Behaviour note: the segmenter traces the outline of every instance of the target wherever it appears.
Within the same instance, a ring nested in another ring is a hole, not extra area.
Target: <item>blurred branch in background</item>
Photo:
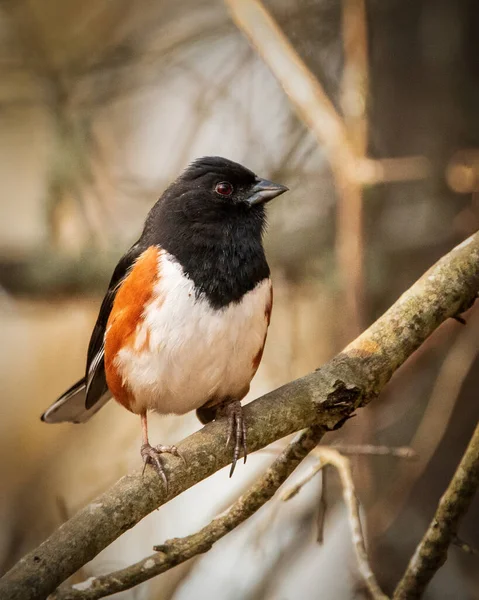
[[[340,279],[341,292],[344,297],[346,312],[346,322],[343,326],[342,337],[346,340],[358,335],[365,325],[365,319],[364,230],[364,217],[362,185],[354,176],[354,171],[347,173],[336,166],[332,170],[339,173],[335,175],[338,190],[336,226],[336,248],[337,266]],[[369,89],[367,24],[365,0],[342,0],[342,30],[344,62],[341,90],[341,104],[347,136],[350,141],[355,157],[355,163],[359,164],[366,158],[368,142],[367,102]]]
[[[412,558],[404,575],[393,596],[394,600],[414,600],[420,598],[436,571],[446,562],[449,545],[454,542],[460,521],[468,509],[473,498],[479,486],[479,423],[450,484],[441,499],[438,508],[430,525]]]
[[[251,452],[306,426],[315,426],[314,443],[319,442],[323,431],[337,430],[359,409],[378,396],[393,374],[444,320],[460,314],[473,304],[479,294],[479,232],[453,250],[432,267],[377,321],[338,355],[315,372],[288,384],[252,402],[245,407],[245,418],[248,423],[248,443]],[[118,483],[73,517],[40,546],[28,554],[0,580],[0,594],[11,600],[28,600],[46,596],[103,549],[153,510],[228,464],[231,456],[225,444],[228,428],[224,418],[208,425],[178,445],[186,464],[173,457],[165,457],[164,464],[169,483],[167,492],[153,469],[149,469],[144,477],[139,473],[122,478]],[[458,511],[468,507],[462,502]],[[297,462],[305,455],[298,455]]]
[[[50,250],[36,253],[34,257],[0,258],[0,284],[8,293],[32,298],[41,297],[57,297],[86,293],[96,294],[105,290],[105,283],[111,275],[112,264],[118,257],[115,251],[97,253],[85,250],[79,257],[73,257]]]
[[[436,379],[424,413],[410,444],[418,459],[412,464],[408,464],[407,468],[400,464],[390,488],[382,491],[369,511],[369,517],[374,524],[374,536],[380,536],[387,530],[406,504],[414,485],[424,473],[446,432],[463,384],[477,356],[479,349],[479,312],[476,308],[472,310],[466,327],[461,328],[456,340],[450,348],[443,362]]]
[[[342,486],[343,498],[347,508],[349,523],[360,574],[373,600],[387,600],[387,596],[381,590],[369,563],[360,517],[359,502],[357,498],[352,475],[350,460],[335,449],[324,447],[317,447],[314,452],[315,456],[319,458],[319,462],[306,477],[285,492],[282,497],[283,501],[288,501],[298,493],[302,487],[312,479],[316,474],[329,465],[334,466],[339,474]],[[322,495],[325,493],[323,480]]]
[[[135,29],[142,20],[127,3],[91,2],[71,10],[75,18],[74,30],[68,39],[57,31],[68,12],[50,7],[46,10],[35,1],[17,2],[1,0],[2,16],[17,51],[17,70],[32,81],[31,102],[46,110],[51,121],[52,145],[45,192],[46,221],[48,225],[48,242],[56,251],[69,256],[74,245],[71,238],[78,236],[81,248],[97,247],[105,252],[115,243],[121,224],[117,209],[122,185],[115,181],[105,154],[104,133],[98,123],[99,117],[105,106],[123,99],[131,92],[137,93],[156,85],[166,66],[174,60],[180,67],[182,46],[198,40],[198,28],[203,25],[201,41],[214,39],[228,31],[229,26],[225,15],[205,6],[161,28],[161,36],[157,31],[163,23],[158,19],[145,23],[139,38]],[[20,265],[16,264],[17,257],[5,268],[19,269],[19,278],[24,279],[25,291],[29,286],[28,275],[35,266],[35,256],[22,256]],[[197,133],[204,115],[198,106],[197,119],[188,121],[192,135],[184,137],[183,151]],[[10,97],[7,102],[0,99],[0,108],[5,110],[17,108],[20,100]],[[71,236],[71,229],[65,226],[66,217],[74,214],[76,236]],[[226,73],[223,85],[212,87],[220,95],[226,91],[230,73]],[[181,150],[176,158],[182,167],[188,159]],[[207,94],[199,94],[198,101],[208,98],[210,102],[216,99]],[[6,290],[16,293],[16,287],[10,288],[7,281]],[[202,80],[201,86],[208,90],[208,82]],[[171,12],[164,7],[162,18]],[[57,276],[63,277],[61,268]]]
[[[46,22],[33,3],[27,2],[20,3],[3,0],[2,6],[17,37],[25,67],[42,87],[42,100],[48,108],[54,125],[54,148],[52,153],[53,163],[51,167],[48,195],[48,218],[54,245],[58,245],[58,211],[67,197],[71,197],[76,203],[90,242],[102,249],[107,248],[107,234],[112,220],[104,218],[104,199],[98,190],[98,177],[105,179],[103,173],[105,166],[92,129],[92,115],[79,109],[75,102],[81,82],[72,78],[68,68],[52,52],[45,26]]]
[[[479,192],[479,149],[466,149],[456,152],[451,158],[446,169],[446,179],[452,190],[458,193],[466,194]]]

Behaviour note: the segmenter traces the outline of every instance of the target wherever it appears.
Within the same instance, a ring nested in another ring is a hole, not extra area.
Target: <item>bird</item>
[[[228,419],[228,445],[233,444],[232,475],[241,452],[247,457],[247,429],[241,405],[261,361],[272,310],[273,294],[269,268],[263,244],[266,221],[265,203],[287,191],[287,187],[259,177],[252,171],[236,162],[215,155],[196,159],[167,188],[148,213],[141,236],[118,262],[101,305],[88,347],[85,376],[73,385],[44,412],[41,418],[45,423],[85,422],[112,398],[141,419],[142,435],[141,456],[145,466],[150,463],[168,486],[161,455],[167,453],[182,457],[176,446],[150,445],[148,433],[148,412],[182,415],[194,410],[203,425],[222,416]]]

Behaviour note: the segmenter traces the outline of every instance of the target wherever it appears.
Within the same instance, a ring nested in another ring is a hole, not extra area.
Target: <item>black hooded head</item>
[[[286,187],[258,177],[250,170],[235,162],[219,157],[205,157],[195,161],[171,184],[151,210],[147,218],[141,240],[146,245],[157,244],[174,256],[182,266],[185,274],[194,281],[198,295],[204,294],[215,308],[239,301],[244,294],[270,275],[262,244],[262,236],[265,225],[265,203],[286,191]]]

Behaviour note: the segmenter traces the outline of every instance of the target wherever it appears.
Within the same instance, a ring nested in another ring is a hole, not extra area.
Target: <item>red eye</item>
[[[219,194],[223,196],[230,196],[233,192],[233,186],[228,182],[219,182],[215,187],[215,191]]]

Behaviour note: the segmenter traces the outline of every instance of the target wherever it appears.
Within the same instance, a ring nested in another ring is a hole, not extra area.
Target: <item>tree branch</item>
[[[306,455],[313,449],[324,433],[324,429],[313,427],[304,431],[297,440],[292,442],[247,492],[236,501],[226,513],[216,518],[198,532],[183,538],[175,538],[155,547],[156,553],[128,567],[104,576],[92,577],[81,583],[67,588],[60,588],[53,595],[52,600],[92,600],[131,588],[186,561],[194,556],[208,551],[214,543],[242,523],[266,503]]]
[[[461,549],[464,553],[479,556],[479,550],[461,539],[456,535],[454,535],[451,541],[452,544]]]
[[[397,369],[427,338],[444,320],[462,312],[472,305],[479,291],[479,233],[476,233],[445,256],[422,277],[377,321],[342,352],[318,370],[263,396],[245,407],[250,451],[255,451],[287,435],[311,425],[330,430],[340,427],[355,411],[377,396]],[[165,456],[164,463],[169,481],[168,493],[153,469],[148,469],[143,478],[140,471],[124,477],[91,504],[80,511],[11,569],[0,582],[0,598],[31,600],[45,597],[104,548],[153,510],[228,464],[232,458],[226,446],[227,424],[224,418],[208,425],[178,445],[188,464],[173,456]]]
[[[340,477],[344,502],[346,506],[353,544],[360,574],[373,600],[388,600],[387,596],[381,590],[369,563],[360,518],[359,505],[352,476],[350,460],[338,451],[330,447],[318,447],[314,452],[319,458],[319,462],[308,475],[284,494],[282,499],[286,501],[296,495],[305,484],[311,480],[314,475],[328,465],[334,466]]]
[[[105,290],[105,283],[110,277],[121,251],[101,252],[84,252],[80,257],[68,257],[45,249],[39,250],[24,257],[0,258],[0,287],[5,289],[8,293],[31,298],[68,296],[77,294],[94,293],[102,294]]]
[[[381,456],[389,456],[406,459],[413,460],[417,459],[417,454],[410,446],[402,447],[398,447],[381,445],[359,444],[347,444],[339,443],[328,447],[341,453],[347,455],[358,455]],[[322,446],[318,446],[318,451],[313,453],[319,457]]]
[[[474,496],[479,486],[479,423],[460,463],[446,491],[440,500],[438,508],[430,525],[409,563],[405,573],[394,593],[393,600],[413,600],[421,597],[426,587],[438,569],[446,562],[449,545],[455,541],[460,520],[467,511]]]

